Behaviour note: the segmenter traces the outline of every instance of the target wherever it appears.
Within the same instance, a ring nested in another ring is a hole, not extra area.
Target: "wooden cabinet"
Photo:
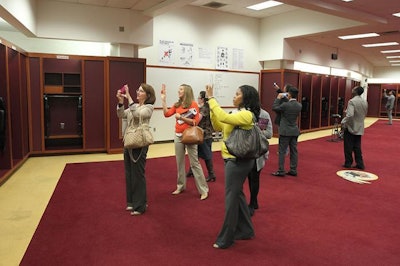
[[[123,147],[119,132],[119,121],[116,115],[116,107],[117,103],[116,90],[127,83],[133,88],[139,87],[141,83],[145,82],[146,74],[146,59],[114,57],[91,57],[69,56],[69,59],[58,59],[56,55],[46,54],[31,54],[29,61],[31,93],[32,123],[32,154],[52,154],[90,152],[107,152],[112,153],[121,152]],[[135,92],[132,92],[132,98],[136,97]]]
[[[26,159],[29,155],[29,134],[28,97],[27,76],[26,69],[27,57],[9,46],[2,43],[0,45],[0,133],[0,185],[12,174],[13,170],[20,166]]]
[[[276,93],[272,86],[275,81],[281,88],[286,84],[291,84],[299,89],[298,101],[302,104],[302,108],[298,122],[301,132],[312,131],[331,127],[335,124],[338,113],[342,118],[344,111],[346,102],[351,98],[351,89],[360,83],[346,78],[320,74],[306,73],[298,71],[280,69],[278,70],[265,70],[261,71],[261,80],[260,95],[262,107],[269,112],[273,121],[276,115],[272,110],[272,103],[276,97]],[[277,126],[274,126],[274,134],[277,135]]]
[[[78,59],[71,59],[43,58],[43,78],[44,82],[43,87],[43,123],[44,127],[43,134],[45,151],[72,150],[76,150],[83,149],[83,100],[81,76],[82,62]]]
[[[81,73],[44,73],[44,93],[52,94],[75,93],[81,94]]]

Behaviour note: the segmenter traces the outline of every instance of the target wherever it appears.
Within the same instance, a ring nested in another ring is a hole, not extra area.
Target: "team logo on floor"
[[[337,172],[337,175],[341,177],[346,180],[356,183],[361,184],[369,184],[372,182],[370,181],[377,180],[378,178],[378,176],[374,174],[367,172],[355,170],[341,170]]]

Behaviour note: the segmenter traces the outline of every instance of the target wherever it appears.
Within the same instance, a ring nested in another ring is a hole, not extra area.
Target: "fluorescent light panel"
[[[283,3],[276,1],[271,0],[269,1],[264,2],[254,5],[246,7],[249,9],[256,10],[258,10],[257,11],[269,8],[283,4]]]
[[[387,59],[391,59],[400,58],[400,55],[396,55],[398,56],[386,56]]]
[[[366,33],[364,34],[349,35],[343,36],[341,36],[337,37],[343,40],[356,39],[364,38],[375,37],[380,36],[379,34],[375,33]]]
[[[354,0],[341,0],[344,2],[352,2]]]
[[[391,60],[388,62],[393,63],[400,63],[400,60]]]
[[[394,16],[399,17],[400,17],[400,12],[398,13],[391,14]]]
[[[388,42],[384,43],[378,43],[368,44],[364,44],[361,46],[369,48],[372,47],[390,46],[395,45],[399,45],[399,43],[395,42]]]
[[[400,52],[400,50],[385,50],[381,51],[381,53],[396,53]]]

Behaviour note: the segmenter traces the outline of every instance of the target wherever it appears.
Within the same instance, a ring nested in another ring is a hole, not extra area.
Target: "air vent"
[[[227,5],[222,3],[216,2],[212,1],[214,2],[210,2],[202,6],[206,7],[213,8],[215,9],[220,8],[224,6],[225,6]]]

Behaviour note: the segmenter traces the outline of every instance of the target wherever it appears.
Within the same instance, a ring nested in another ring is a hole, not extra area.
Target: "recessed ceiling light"
[[[352,2],[354,0],[341,0],[344,2]]]
[[[394,16],[399,17],[400,17],[400,12],[398,13],[391,14]]]
[[[269,8],[283,4],[283,3],[276,1],[271,0],[269,1],[264,2],[254,5],[246,7],[249,9],[256,10],[261,10]]]
[[[343,40],[356,39],[362,38],[375,37],[380,36],[379,34],[375,33],[366,33],[364,34],[349,35],[343,36],[342,36],[337,37]]]
[[[381,51],[381,53],[396,53],[400,52],[400,50],[383,50],[385,51]]]
[[[387,42],[385,43],[377,43],[369,44],[365,44],[361,45],[364,47],[375,47],[386,46],[399,45],[399,43],[395,42]]]

